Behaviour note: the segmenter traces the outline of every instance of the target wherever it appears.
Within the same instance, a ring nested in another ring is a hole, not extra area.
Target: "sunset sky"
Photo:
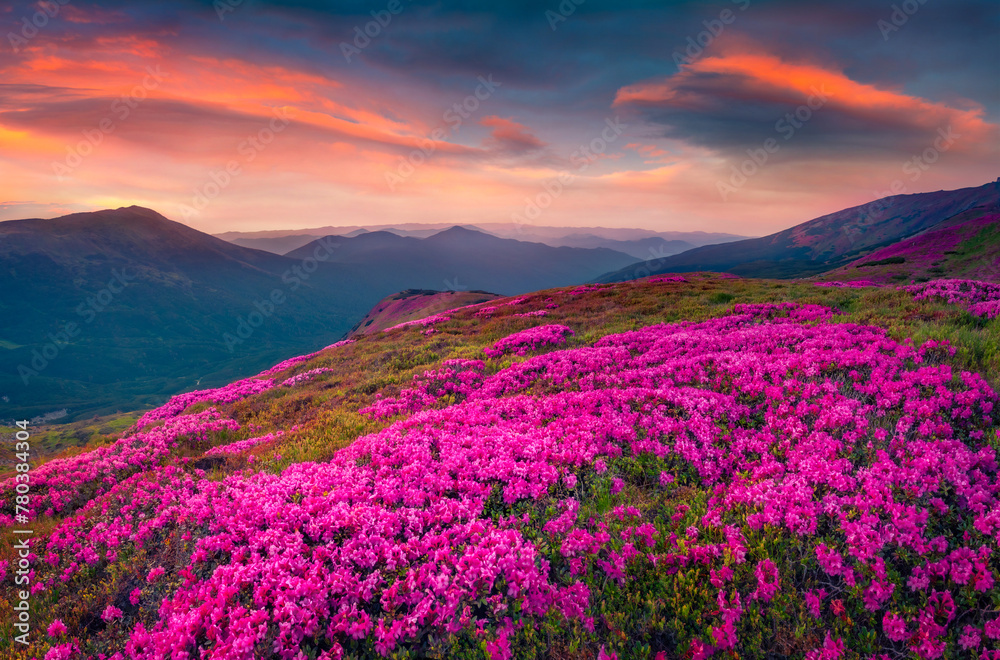
[[[899,190],[919,192],[979,185],[1000,177],[1000,41],[1000,5],[993,0],[811,1],[720,0],[707,2],[565,0],[500,2],[379,0],[338,2],[238,0],[150,2],[14,1],[0,5],[0,221],[138,204],[208,232],[415,222],[510,222],[516,217],[529,224],[718,231],[758,236]]]

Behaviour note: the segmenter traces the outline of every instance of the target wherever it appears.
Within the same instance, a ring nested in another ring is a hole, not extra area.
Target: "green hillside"
[[[33,535],[40,547],[30,602],[33,630],[28,648],[5,642],[4,658],[43,657],[47,652],[151,658],[182,652],[205,657],[514,658],[837,657],[957,657],[962,646],[994,647],[1000,631],[998,484],[996,388],[1000,371],[1000,319],[973,316],[963,305],[892,288],[853,288],[711,276],[673,276],[622,284],[555,289],[438,314],[418,323],[340,343],[218,390],[185,395],[146,415],[128,433],[32,466]],[[13,640],[14,593],[0,597],[0,639]],[[13,466],[2,481],[4,525],[14,528]],[[0,550],[0,568],[12,575],[17,558],[10,542]]]

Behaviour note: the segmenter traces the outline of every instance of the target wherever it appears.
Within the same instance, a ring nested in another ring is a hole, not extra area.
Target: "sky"
[[[170,2],[55,0],[0,4],[0,221],[139,204],[206,232],[425,222],[624,227],[762,235],[883,196],[981,185],[1000,177],[1000,2],[964,0],[722,0],[699,2],[568,0],[494,2],[398,0],[343,1],[177,0]]]

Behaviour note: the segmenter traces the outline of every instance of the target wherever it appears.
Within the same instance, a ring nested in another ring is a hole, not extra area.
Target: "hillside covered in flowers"
[[[53,458],[31,470],[30,645],[15,644],[16,590],[0,591],[0,655],[5,658],[71,659],[594,658],[1000,658],[1000,497],[997,376],[1000,371],[1000,288],[983,282],[937,281],[909,287],[772,282],[694,274],[553,290],[450,310],[287,360],[254,377],[217,389],[182,394],[142,416],[121,436]],[[12,530],[18,475],[9,472],[0,483],[0,525]],[[7,543],[0,555],[0,580],[9,585],[20,560]]]

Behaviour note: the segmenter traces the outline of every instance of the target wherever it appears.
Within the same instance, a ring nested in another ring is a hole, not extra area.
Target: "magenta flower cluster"
[[[393,330],[415,326],[420,326],[425,328],[429,328],[438,323],[449,321],[451,317],[445,314],[439,314],[415,320],[400,323],[389,328],[384,329],[383,332],[389,332]]]
[[[36,515],[50,517],[58,514],[65,515],[98,497],[129,476],[151,469],[168,457],[176,444],[182,440],[195,444],[205,441],[210,434],[224,430],[239,431],[240,425],[235,420],[225,418],[213,407],[196,414],[175,417],[158,426],[120,439],[108,446],[67,458],[54,459],[33,470],[30,475],[31,492],[29,505]],[[0,497],[5,505],[14,501],[16,476],[0,483]],[[0,514],[0,525],[9,526],[14,520],[5,512]]]
[[[240,454],[260,445],[276,440],[284,435],[284,431],[278,431],[261,436],[250,438],[222,445],[215,446],[205,452],[203,456],[228,455],[235,455]]]
[[[138,421],[135,428],[142,429],[148,425],[160,420],[175,417],[192,405],[203,402],[228,403],[238,401],[272,388],[274,384],[272,380],[260,379],[255,377],[237,381],[223,387],[213,389],[196,391],[173,396],[166,404],[144,414]]]
[[[973,280],[939,279],[924,283],[903,287],[903,290],[913,293],[915,300],[925,300],[933,298],[941,299],[951,304],[964,305],[972,315],[992,319],[1000,315],[1000,284]]]
[[[498,357],[508,353],[522,356],[546,346],[558,346],[566,343],[568,337],[573,336],[574,332],[568,326],[557,324],[551,324],[529,328],[512,334],[494,343],[492,347],[483,350],[488,357]]]
[[[300,383],[308,381],[324,373],[334,372],[335,370],[331,368],[320,367],[303,372],[284,380],[280,386],[291,387]]]
[[[403,389],[397,397],[382,397],[380,393],[372,405],[362,409],[360,412],[375,419],[388,418],[403,413],[413,413],[435,405],[444,398],[450,396],[453,402],[465,399],[481,385],[484,377],[485,365],[482,361],[474,360],[452,359],[444,362],[441,369],[426,371],[415,376],[411,387]]]
[[[882,287],[883,285],[867,279],[861,279],[847,282],[839,281],[834,281],[818,282],[814,286],[832,288],[853,288]]]
[[[938,357],[943,346],[900,344],[879,328],[831,322],[833,309],[784,303],[738,306],[731,315],[699,323],[662,324],[605,337],[594,344],[538,354],[487,376],[481,362],[451,361],[414,379],[412,387],[368,413],[411,414],[339,451],[328,463],[295,463],[280,473],[240,474],[218,481],[174,465],[143,464],[142,471],[117,479],[50,535],[39,583],[44,590],[71,589],[83,567],[101,571],[137,548],[154,549],[171,533],[184,540],[190,552],[150,571],[136,602],[157,595],[149,618],[137,622],[116,607],[101,612],[106,624],[126,630],[125,657],[136,660],[199,657],[223,659],[390,656],[405,647],[417,656],[435,640],[470,639],[493,660],[516,658],[519,640],[553,620],[600,639],[598,657],[618,658],[620,635],[611,633],[604,591],[643,589],[642,577],[691,579],[712,594],[694,615],[674,655],[701,659],[739,649],[744,629],[770,612],[808,616],[816,643],[807,658],[854,657],[841,631],[848,619],[869,630],[866,643],[890,657],[940,658],[948,648],[982,654],[1000,638],[1000,615],[994,602],[1000,558],[1000,485],[996,447],[997,395],[979,374],[955,371]],[[500,353],[564,343],[569,327],[541,325],[497,342]],[[217,415],[175,419],[147,433],[185,422],[197,434],[221,422]],[[51,657],[70,657],[84,640],[58,640]],[[628,494],[641,486],[656,507],[628,506]],[[687,499],[694,488],[705,497]]]
[[[295,366],[313,359],[324,351],[341,347],[355,343],[356,339],[346,339],[334,343],[316,352],[304,355],[292,357],[279,363],[257,375],[256,378],[265,378],[273,376]]]

